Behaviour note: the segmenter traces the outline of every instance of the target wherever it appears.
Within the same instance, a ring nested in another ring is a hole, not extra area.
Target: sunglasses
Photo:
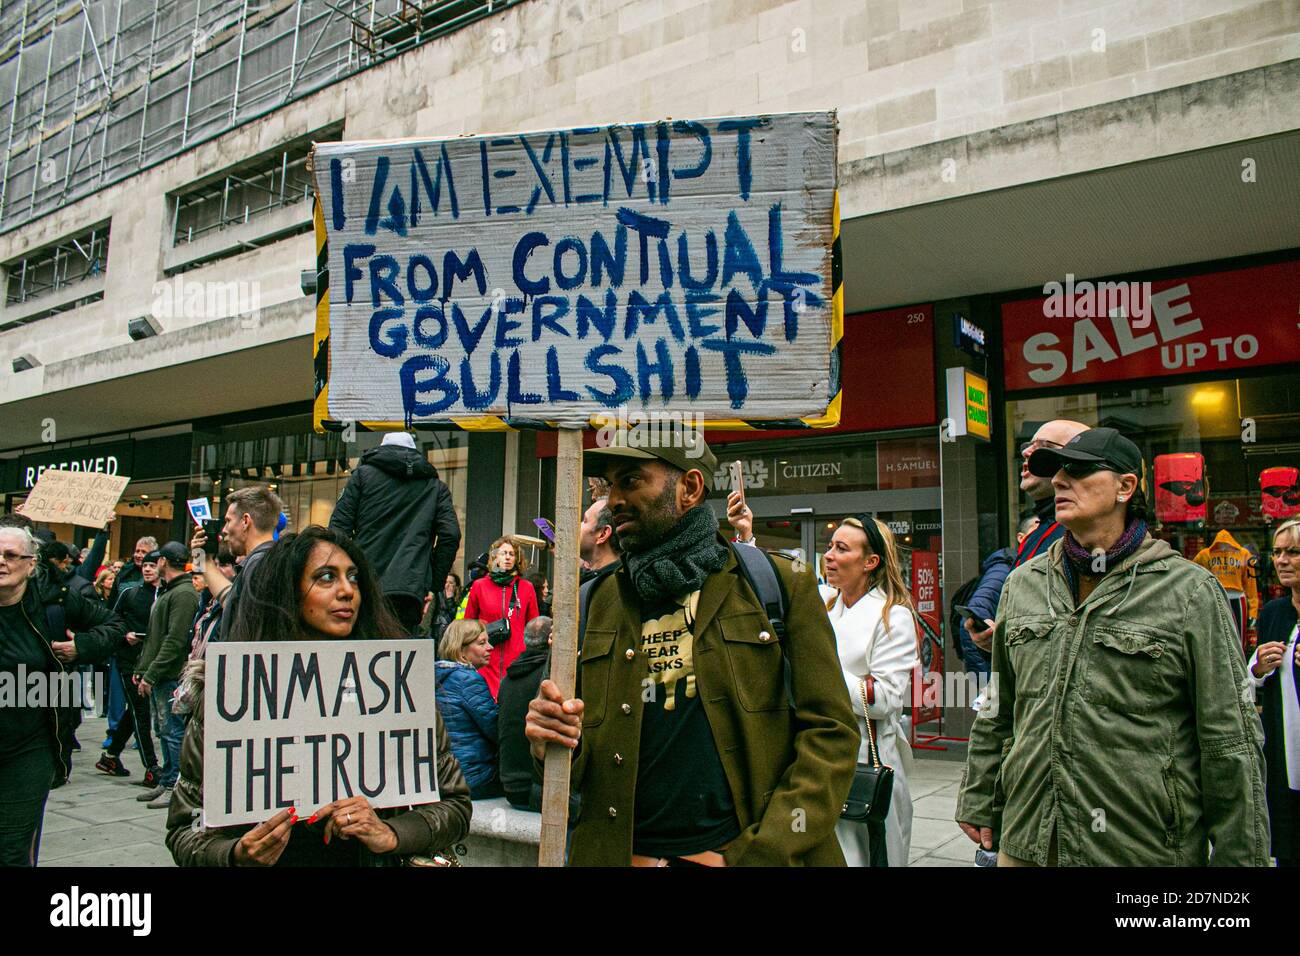
[[[1065,472],[1067,476],[1073,479],[1082,479],[1101,471],[1120,471],[1105,461],[1073,461],[1061,460],[1060,465],[1060,470]]]

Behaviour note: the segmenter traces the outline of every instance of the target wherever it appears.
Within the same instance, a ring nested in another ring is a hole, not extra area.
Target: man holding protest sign
[[[610,480],[609,505],[625,555],[624,566],[598,583],[587,608],[576,697],[566,702],[553,681],[544,681],[527,717],[526,734],[539,761],[548,742],[573,748],[572,792],[581,796],[583,812],[573,833],[571,865],[844,865],[833,830],[854,772],[860,740],[840,671],[833,635],[811,574],[794,572],[789,560],[775,558],[789,601],[785,639],[778,639],[704,502],[716,461],[701,439],[693,448],[617,447],[588,450],[585,468]],[[792,678],[789,701],[784,682],[786,658]]]

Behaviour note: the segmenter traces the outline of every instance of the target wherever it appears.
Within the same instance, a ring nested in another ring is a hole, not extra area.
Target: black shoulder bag
[[[866,716],[870,762],[857,764],[849,793],[842,808],[841,818],[868,826],[871,866],[887,866],[884,825],[891,804],[894,775],[893,769],[880,761],[875,739],[874,720]],[[869,706],[866,680],[861,680],[859,687],[862,699],[864,716],[869,713]]]
[[[512,583],[509,607],[506,607],[504,591],[502,593],[502,617],[488,624],[486,630],[490,646],[496,647],[508,641],[511,633],[510,626],[510,617],[517,606],[517,580]]]

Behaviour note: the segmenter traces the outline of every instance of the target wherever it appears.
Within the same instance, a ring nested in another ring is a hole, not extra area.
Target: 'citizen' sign
[[[109,475],[130,474],[134,463],[134,443],[127,441],[83,446],[24,456],[19,461],[19,481],[22,489],[32,489],[43,471],[53,469],[104,474]]]

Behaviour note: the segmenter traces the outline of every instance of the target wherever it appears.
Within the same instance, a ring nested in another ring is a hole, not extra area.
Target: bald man
[[[1029,473],[1027,464],[1029,456],[1040,447],[1060,448],[1081,432],[1091,427],[1073,420],[1053,420],[1045,423],[1036,431],[1032,440],[1021,446],[1020,490],[1034,500],[1034,513],[1040,520],[1039,526],[1020,543],[1015,566],[1019,566],[1045,550],[1065,532],[1055,519],[1055,493],[1050,478],[1040,478]]]
[[[1055,521],[1055,493],[1050,478],[1040,478],[1029,473],[1027,464],[1029,456],[1040,447],[1061,448],[1076,435],[1091,427],[1079,422],[1070,420],[1051,420],[1040,426],[1030,441],[1021,445],[1020,490],[1034,501],[1034,514],[1039,520],[1038,526],[1024,536],[1019,543],[1013,569],[1046,551],[1051,544],[1064,533],[1064,528]],[[987,629],[977,632],[968,617],[962,622],[975,644],[986,652],[991,649],[993,621],[986,619]]]

